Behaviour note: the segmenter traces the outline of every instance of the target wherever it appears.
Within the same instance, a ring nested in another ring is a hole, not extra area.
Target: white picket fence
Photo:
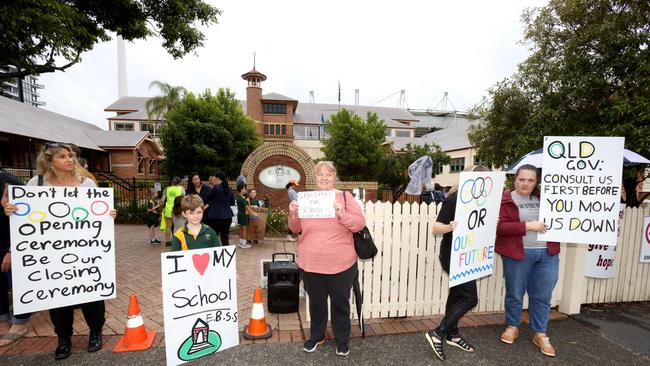
[[[367,202],[365,206],[365,219],[379,252],[373,260],[359,261],[360,280],[364,295],[364,319],[375,318],[436,315],[444,313],[448,287],[448,277],[441,268],[438,258],[441,236],[432,235],[431,228],[437,217],[437,206],[411,203]],[[639,263],[643,216],[650,216],[650,204],[642,208],[627,208],[616,256],[616,275],[609,280],[580,277],[565,281],[566,268],[577,267],[583,268],[586,246],[579,244],[577,256],[566,256],[567,244],[561,244],[559,279],[552,296],[552,306],[561,305],[563,294],[577,292],[584,295],[581,303],[617,302],[650,300],[650,263]],[[501,257],[496,254],[493,274],[477,281],[479,304],[472,312],[490,312],[503,311],[505,288]],[[527,308],[527,297],[523,305]]]

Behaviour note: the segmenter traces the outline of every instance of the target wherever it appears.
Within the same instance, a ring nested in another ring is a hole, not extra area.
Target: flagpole
[[[338,82],[338,111],[340,111],[341,99],[341,94],[340,79]]]

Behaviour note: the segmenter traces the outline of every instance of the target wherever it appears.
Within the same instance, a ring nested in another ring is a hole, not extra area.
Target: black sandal
[[[442,337],[435,332],[435,330],[431,330],[427,332],[426,331],[425,335],[433,350],[436,355],[440,360],[444,361],[446,358],[443,349]]]
[[[474,346],[472,345],[460,335],[455,335],[457,336],[448,336],[446,339],[446,343],[453,346],[457,347],[467,352],[474,352],[475,350]]]

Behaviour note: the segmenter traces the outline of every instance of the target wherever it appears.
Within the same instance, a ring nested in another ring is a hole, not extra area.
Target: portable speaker
[[[272,313],[286,313],[297,312],[299,307],[299,271],[295,259],[294,253],[274,253],[268,268],[268,294],[267,298],[268,304],[268,311]],[[291,260],[276,261],[276,256],[291,256]]]

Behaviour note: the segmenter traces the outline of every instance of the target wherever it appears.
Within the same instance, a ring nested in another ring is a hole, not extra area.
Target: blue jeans
[[[534,332],[545,333],[549,319],[552,292],[558,279],[559,255],[549,255],[548,250],[544,249],[524,249],[524,259],[520,261],[503,256],[503,267],[506,286],[505,307],[506,323],[513,326],[518,326],[520,321],[524,294],[528,291],[529,301],[529,328]]]

